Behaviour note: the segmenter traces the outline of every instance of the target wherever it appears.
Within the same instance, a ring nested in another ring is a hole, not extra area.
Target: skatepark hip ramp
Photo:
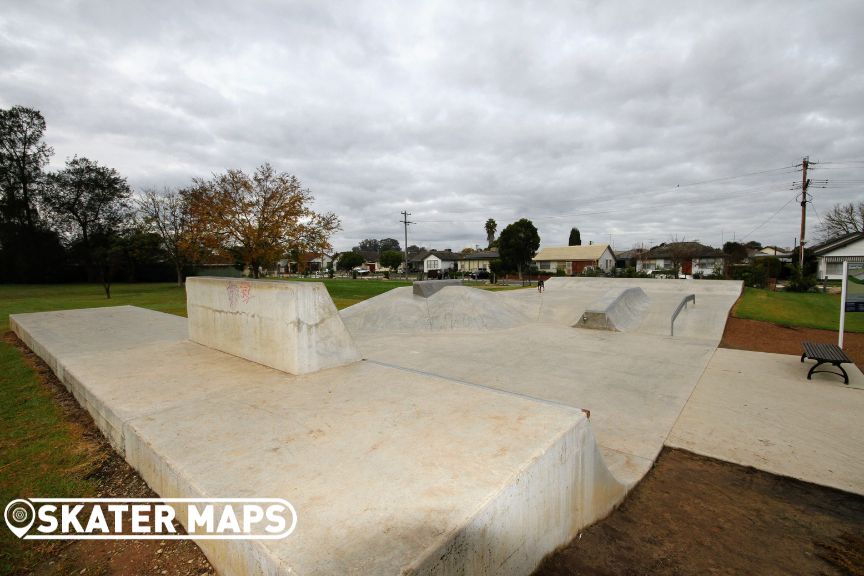
[[[639,287],[610,289],[600,298],[587,307],[576,326],[586,328],[619,331],[626,331],[637,327],[649,305],[649,299],[645,292]]]

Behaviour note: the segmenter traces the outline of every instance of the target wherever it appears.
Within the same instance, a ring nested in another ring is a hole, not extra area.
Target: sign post
[[[851,273],[848,260],[843,262],[840,317],[838,345],[841,349],[843,346],[846,313],[860,312],[864,312],[864,264],[856,262],[853,264]]]
[[[842,273],[841,302],[840,315],[839,330],[838,347],[843,348],[844,335],[847,292],[848,276],[848,262],[843,260]]]

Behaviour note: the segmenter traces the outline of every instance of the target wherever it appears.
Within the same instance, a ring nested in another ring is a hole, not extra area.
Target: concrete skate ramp
[[[462,286],[462,280],[454,279],[452,280],[437,280],[415,281],[412,286],[414,295],[428,298],[445,287],[450,286]]]
[[[10,316],[11,329],[47,362],[115,448],[161,498],[267,497],[284,498],[296,508],[299,520],[295,532],[282,540],[196,540],[220,575],[354,574],[432,576],[530,575],[545,555],[571,540],[582,528],[606,515],[626,491],[608,471],[595,441],[591,425],[581,410],[375,362],[361,362],[297,377],[187,340],[185,318],[127,306]]]
[[[585,328],[618,331],[627,331],[637,327],[649,305],[649,299],[646,293],[639,287],[611,289],[585,309],[580,319],[574,326]]]
[[[522,309],[510,302],[497,297],[495,293],[470,287],[458,286],[445,286],[428,297],[415,295],[410,287],[398,288],[357,304],[341,311],[342,320],[352,334],[387,333],[473,332],[507,329],[526,324],[530,318]]]

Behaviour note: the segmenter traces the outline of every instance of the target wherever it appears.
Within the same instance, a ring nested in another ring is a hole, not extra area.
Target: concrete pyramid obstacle
[[[322,283],[255,280],[242,280],[208,277],[189,277],[186,284],[189,334],[190,339],[200,344],[292,374],[306,374],[355,362],[361,358],[351,336],[346,329],[326,288]]]
[[[531,319],[518,305],[498,297],[494,293],[470,287],[448,284],[443,281],[430,281],[442,283],[433,289],[424,286],[422,296],[410,287],[398,288],[352,306],[341,312],[345,324],[352,333],[400,332],[405,333],[428,332],[472,332],[507,329],[527,323]]]

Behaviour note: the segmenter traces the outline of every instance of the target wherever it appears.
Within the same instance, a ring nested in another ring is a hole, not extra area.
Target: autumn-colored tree
[[[322,251],[330,249],[329,239],[341,226],[339,219],[332,213],[319,214],[311,209],[313,198],[309,190],[303,188],[296,176],[276,172],[268,162],[258,168],[251,177],[241,170],[229,170],[208,180],[194,179],[194,185],[186,194],[194,232],[209,249],[220,251],[235,251],[252,273],[253,277],[258,278],[263,268],[272,266],[292,249]]]

